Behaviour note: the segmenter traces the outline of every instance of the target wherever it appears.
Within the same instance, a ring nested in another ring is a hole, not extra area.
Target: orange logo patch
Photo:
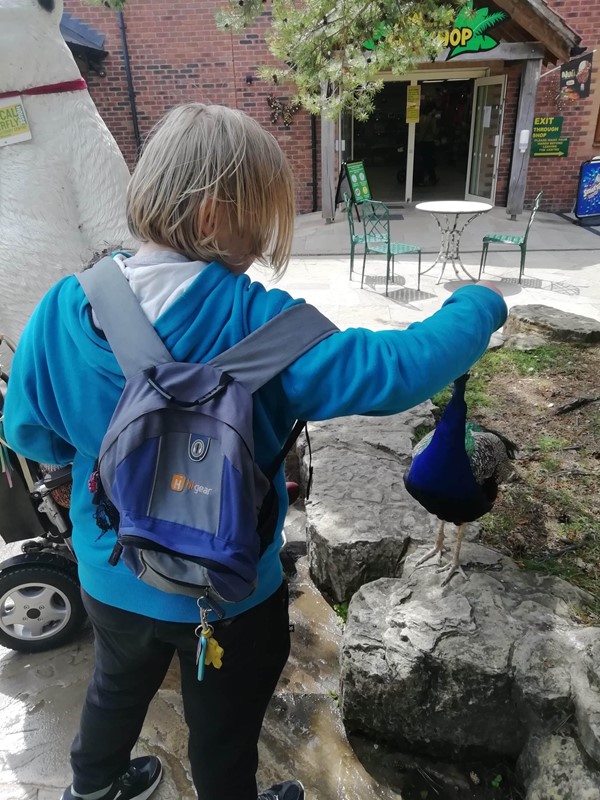
[[[186,477],[181,474],[173,474],[171,481],[171,489],[176,492],[181,492],[184,490],[186,482]]]

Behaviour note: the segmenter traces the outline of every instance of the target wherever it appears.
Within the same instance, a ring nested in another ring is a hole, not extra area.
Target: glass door
[[[475,79],[469,160],[467,172],[466,199],[494,203],[501,142],[505,87],[505,76]]]

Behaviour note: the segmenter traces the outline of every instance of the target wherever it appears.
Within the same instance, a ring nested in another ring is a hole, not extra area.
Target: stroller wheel
[[[25,652],[39,652],[55,647],[67,641],[80,627],[86,616],[80,595],[79,585],[75,576],[57,566],[45,564],[22,564],[0,573],[0,644],[13,650]]]

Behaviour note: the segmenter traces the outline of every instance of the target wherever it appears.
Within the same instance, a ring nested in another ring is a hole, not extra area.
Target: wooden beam
[[[546,50],[544,44],[540,42],[524,42],[522,43],[501,43],[495,48],[489,51],[473,53],[464,53],[448,62],[448,65],[459,65],[465,62],[469,62],[476,61],[480,62],[499,61],[518,61],[544,58]],[[436,62],[446,62],[449,49],[445,49],[436,57]]]
[[[494,0],[496,5],[507,12],[513,20],[537,40],[541,41],[552,55],[557,59],[568,61],[570,57],[570,49],[581,42],[581,37],[554,11],[542,0]]]
[[[335,139],[336,127],[333,121],[326,118],[322,114],[321,119],[321,184],[322,206],[322,216],[326,222],[333,222],[335,217],[335,184],[337,177],[335,166],[336,162],[335,153]]]
[[[507,203],[507,212],[513,220],[523,211],[530,151],[531,147],[531,134],[533,126],[537,88],[542,68],[542,59],[526,61],[523,66],[521,85],[515,130],[513,153]],[[520,133],[525,130],[530,133],[524,153],[520,151],[519,146]]]

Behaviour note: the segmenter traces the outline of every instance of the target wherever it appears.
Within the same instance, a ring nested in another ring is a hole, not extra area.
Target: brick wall
[[[543,207],[548,210],[571,211],[576,195],[580,164],[595,155],[600,155],[600,147],[593,144],[600,103],[600,2],[585,0],[547,0],[549,6],[555,10],[582,38],[581,44],[591,50],[598,47],[598,52],[594,53],[594,59],[590,97],[575,103],[567,103],[558,108],[552,98],[558,93],[559,81],[559,70],[541,79],[536,100],[536,116],[564,116],[562,135],[571,139],[567,157],[531,158],[528,174],[526,201],[530,203],[541,188],[545,193]]]
[[[271,60],[262,36],[269,22],[267,14],[241,36],[216,30],[214,15],[222,0],[128,0],[125,17],[140,131],[143,138],[167,109],[175,104],[192,100],[226,104],[245,110],[275,135],[289,158],[295,175],[298,210],[306,213],[313,208],[310,115],[303,111],[295,115],[290,129],[285,129],[280,118],[277,125],[272,124],[266,98],[270,94],[287,101],[289,95],[286,89],[261,80],[246,83],[246,75],[256,76],[258,66]],[[571,138],[569,156],[562,158],[531,159],[529,167],[526,202],[530,202],[541,187],[545,191],[544,208],[554,210],[570,210],[575,197],[580,163],[600,151],[593,143],[600,98],[600,50],[595,55],[591,97],[558,110],[548,98],[550,86],[558,86],[558,71],[541,80],[536,105],[536,115],[564,115],[563,135]],[[110,54],[106,61],[107,76],[103,79],[93,73],[88,78],[90,92],[131,167],[135,162],[136,152],[117,15],[106,8],[86,6],[82,0],[64,0],[66,10],[106,34],[106,48]],[[507,93],[496,203],[506,204],[521,72],[521,65],[507,65]],[[582,44],[593,50],[600,40],[600,3],[587,0],[547,0],[549,4],[582,36]],[[320,184],[320,166],[316,182]],[[316,202],[320,208],[320,190]]]
[[[262,35],[268,24],[268,16],[263,16],[253,28],[236,35],[217,30],[214,20],[215,11],[222,4],[216,0],[128,0],[125,18],[132,77],[142,140],[167,109],[179,103],[194,101],[225,104],[246,111],[277,137],[294,170],[298,211],[312,211],[311,123],[309,114],[303,110],[295,114],[290,129],[285,128],[280,117],[277,124],[271,123],[271,112],[266,99],[269,93],[286,102],[289,97],[288,89],[257,79],[257,68],[271,60]],[[103,7],[89,7],[80,0],[65,0],[66,10],[106,35],[105,47],[110,53],[104,63],[107,74],[104,79],[92,72],[87,77],[90,92],[103,118],[116,139],[130,167],[135,164],[136,148],[117,14]],[[250,75],[256,80],[248,84],[245,77]]]

